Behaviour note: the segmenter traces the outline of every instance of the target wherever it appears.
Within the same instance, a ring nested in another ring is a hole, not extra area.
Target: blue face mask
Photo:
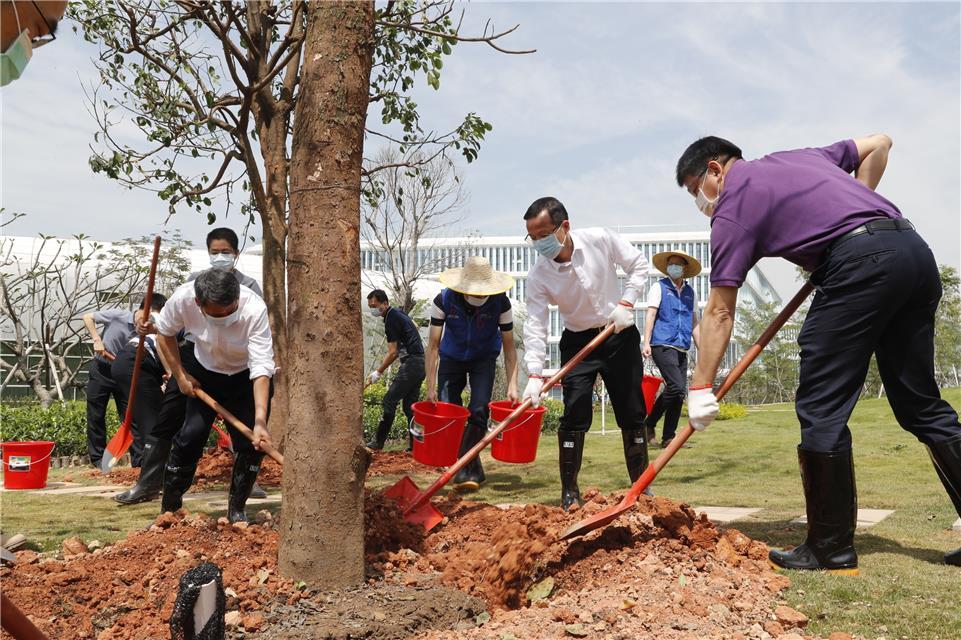
[[[532,241],[532,245],[538,253],[548,259],[554,259],[563,250],[563,244],[556,238],[556,230],[543,238]]]
[[[667,266],[667,273],[669,277],[673,280],[677,280],[681,278],[684,273],[685,267],[681,265],[672,264]]]
[[[369,313],[374,317],[380,317],[381,315],[381,311],[379,308],[375,307],[371,307],[370,309],[369,307]]]

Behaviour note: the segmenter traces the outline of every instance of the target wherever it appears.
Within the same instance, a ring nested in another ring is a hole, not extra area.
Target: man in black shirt
[[[390,365],[399,357],[401,365],[382,401],[383,414],[374,437],[367,445],[371,449],[383,449],[388,434],[395,417],[398,402],[403,402],[403,410],[409,422],[413,417],[412,405],[419,397],[421,385],[425,378],[424,348],[418,328],[406,313],[390,306],[386,293],[380,289],[375,289],[368,295],[367,300],[370,313],[376,317],[383,317],[388,345],[388,351],[379,367],[369,375],[368,382],[371,384],[377,382]],[[408,433],[408,451],[411,447],[410,435]]]

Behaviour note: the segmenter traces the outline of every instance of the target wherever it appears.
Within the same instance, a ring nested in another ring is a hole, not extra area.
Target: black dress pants
[[[652,427],[663,416],[662,440],[670,440],[675,436],[683,403],[686,396],[687,382],[688,354],[684,351],[661,345],[652,345],[651,349],[653,358],[661,374],[665,386],[647,420],[647,424]]]
[[[133,409],[132,431],[134,438],[130,451],[133,466],[139,466],[142,456],[144,439],[152,434],[163,398],[162,387],[164,370],[158,361],[145,351],[137,381],[137,389]],[[136,347],[128,344],[117,356],[111,367],[112,378],[125,398],[129,398],[136,352]]]
[[[113,396],[120,421],[122,422],[126,413],[127,395],[123,394],[111,376],[111,364],[95,358],[91,362],[88,370],[89,376],[85,391],[86,399],[87,436],[88,453],[91,463],[95,466],[99,467],[107,441],[105,419],[109,399]]]

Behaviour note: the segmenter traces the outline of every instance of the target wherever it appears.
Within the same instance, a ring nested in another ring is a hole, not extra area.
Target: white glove
[[[619,302],[607,319],[614,324],[615,329],[615,333],[619,333],[635,324],[635,319],[633,305],[629,307],[623,302]]]
[[[522,400],[529,398],[532,400],[532,406],[536,408],[540,406],[541,395],[544,382],[542,378],[533,376],[529,378],[523,394]]]
[[[368,379],[370,384],[374,384],[375,383],[380,379],[382,374],[379,371],[375,370],[370,374]]]
[[[719,410],[719,405],[718,401],[710,387],[689,388],[688,403],[688,414],[690,423],[693,428],[698,431],[703,431],[711,424],[718,414]]]

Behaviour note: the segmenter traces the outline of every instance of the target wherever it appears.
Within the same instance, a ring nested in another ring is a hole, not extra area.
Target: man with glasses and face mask
[[[238,235],[231,228],[222,227],[211,230],[206,237],[206,242],[211,268],[223,270],[232,272],[240,284],[250,289],[260,297],[264,297],[260,286],[256,280],[236,269],[236,263],[240,255]],[[189,274],[188,281],[194,280],[202,271]]]
[[[562,488],[561,507],[566,510],[581,501],[576,478],[580,469],[585,435],[591,426],[593,415],[592,392],[598,373],[605,382],[622,436],[629,477],[634,482],[648,465],[648,452],[644,425],[645,409],[640,387],[642,378],[640,335],[635,325],[634,304],[646,289],[648,262],[636,248],[613,232],[598,227],[572,231],[566,208],[556,198],[546,197],[535,201],[524,215],[529,241],[540,256],[528,275],[526,300],[528,315],[524,330],[525,360],[529,376],[523,397],[530,398],[536,407],[540,403],[548,333],[549,305],[556,305],[565,328],[559,344],[562,364],[571,359],[609,324],[614,324],[615,333],[576,366],[563,380],[564,411],[558,432],[560,473]],[[624,290],[620,291],[617,267],[627,275]]]
[[[59,22],[66,10],[67,1],[42,1],[3,0],[0,4],[0,87],[5,86],[22,76],[34,50],[56,39],[55,33]]]
[[[178,437],[170,454],[163,483],[162,511],[175,511],[181,507],[183,494],[189,489],[215,416],[215,411],[194,396],[194,388],[201,388],[253,430],[254,443],[228,425],[235,452],[228,504],[228,517],[231,522],[246,521],[244,509],[264,455],[259,449],[262,442],[270,443],[267,423],[274,370],[272,340],[266,305],[253,291],[240,285],[231,271],[211,269],[202,273],[193,281],[180,286],[168,301],[156,322],[160,344],[181,393],[187,397],[185,420],[181,435],[190,434],[190,438]],[[178,350],[176,336],[183,329],[194,336],[193,349]]]
[[[752,161],[744,161],[739,147],[713,135],[690,144],[677,163],[676,179],[711,221],[712,287],[700,325],[699,356],[688,398],[690,421],[694,429],[705,429],[717,415],[718,405],[711,386],[731,336],[738,290],[752,266],[762,257],[783,257],[806,270],[817,291],[799,335],[800,375],[795,408],[801,427],[801,442],[797,450],[807,508],[808,529],[806,541],[791,551],[770,551],[769,559],[776,567],[857,574],[858,560],[854,546],[857,506],[849,417],[859,397],[872,354],[875,358],[889,401],[899,424],[927,446],[936,471],[961,516],[961,425],[955,412],[940,396],[933,365],[934,320],[942,289],[937,263],[929,247],[895,205],[875,192],[886,166],[892,142],[885,134],[839,141],[829,146],[777,152]],[[961,565],[961,549],[945,555],[946,563]]]

